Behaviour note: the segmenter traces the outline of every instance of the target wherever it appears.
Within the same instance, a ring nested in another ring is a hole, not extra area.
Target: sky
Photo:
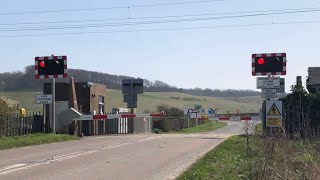
[[[69,68],[89,70],[118,75],[125,75],[143,78],[150,80],[160,80],[172,85],[183,88],[240,89],[256,89],[256,77],[251,76],[251,53],[275,53],[282,52],[287,53],[286,91],[289,91],[297,76],[302,76],[305,82],[308,67],[319,66],[318,52],[319,54],[320,0],[270,0],[266,1],[248,0],[123,0],[57,0],[53,1],[33,0],[25,1],[12,0],[1,2],[0,13],[0,48],[1,60],[0,72],[23,71],[24,67],[33,64],[35,56],[67,55]],[[278,13],[288,11],[292,13]]]

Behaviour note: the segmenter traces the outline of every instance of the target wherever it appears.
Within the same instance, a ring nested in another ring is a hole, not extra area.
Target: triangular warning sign
[[[266,114],[269,116],[281,116],[281,114],[275,103],[271,106],[271,107],[268,113]]]

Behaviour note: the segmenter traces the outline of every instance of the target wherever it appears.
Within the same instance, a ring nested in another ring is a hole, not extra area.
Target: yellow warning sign
[[[268,127],[281,127],[282,125],[282,119],[279,117],[268,117],[266,121],[267,128]]]
[[[268,113],[266,114],[269,116],[281,116],[281,114],[278,108],[275,103],[271,106],[271,107]]]

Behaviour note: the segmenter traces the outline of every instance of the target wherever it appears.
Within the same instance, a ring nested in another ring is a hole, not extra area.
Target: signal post
[[[279,77],[285,75],[287,71],[286,64],[287,66],[287,60],[286,53],[264,53],[262,54],[252,54],[252,76],[263,76],[261,77],[257,77],[257,89],[261,89],[261,96],[265,99],[262,106],[262,122],[264,133],[269,127],[271,133],[273,132],[272,128],[282,128],[282,119],[283,115],[282,110],[282,101],[276,100],[278,93],[285,93],[284,82],[285,84],[285,79]]]
[[[52,127],[52,132],[56,134],[55,123],[55,79],[67,78],[67,56],[57,56],[51,55],[53,56],[35,57],[35,78],[38,79],[52,79],[52,107],[51,105],[52,113],[51,117]]]

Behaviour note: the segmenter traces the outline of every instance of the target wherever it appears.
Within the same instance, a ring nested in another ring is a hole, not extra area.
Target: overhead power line
[[[152,29],[128,30],[110,31],[106,31],[78,32],[60,33],[56,33],[36,34],[28,34],[12,35],[8,35],[0,36],[0,38],[4,38],[23,37],[29,37],[48,36],[52,36],[73,35],[94,34],[102,34],[123,33],[144,32],[149,32],[170,31],[188,30],[205,29],[213,29],[224,28],[245,27],[266,26],[275,25],[279,25],[300,24],[320,23],[320,20],[315,20],[313,21],[305,21],[285,22],[281,22],[265,23],[245,24],[226,25],[216,26],[193,27],[176,28],[172,28]]]
[[[122,9],[127,9],[128,7],[133,8],[155,7],[162,6],[170,6],[181,5],[192,4],[205,3],[209,3],[223,1],[225,0],[199,0],[197,1],[186,1],[182,2],[166,3],[151,4],[137,5],[122,6],[110,7],[105,7],[91,8],[73,9],[55,10],[34,11],[16,12],[12,12],[0,13],[0,16],[12,15],[16,15],[35,14],[54,13],[69,12],[91,11],[103,10]]]
[[[297,11],[301,11],[308,10],[312,11],[314,10],[316,11],[320,9],[320,8],[311,8],[306,8],[286,9],[262,10],[248,11],[229,12],[215,13],[192,14],[180,15],[157,16],[137,17],[130,17],[130,20],[134,20],[155,19],[176,18],[187,17],[198,17],[205,16],[226,15],[235,15],[240,14],[259,13],[276,12]],[[13,23],[4,23],[0,24],[0,26],[10,26],[29,25],[48,24],[52,24],[73,23],[77,23],[94,22],[115,21],[128,20],[128,18],[109,18],[107,19],[97,19],[77,20],[73,20],[55,21],[51,21],[33,22]]]
[[[188,22],[203,21],[212,20],[227,19],[240,18],[251,17],[266,16],[273,15],[294,14],[301,13],[316,12],[320,12],[320,9],[314,9],[310,10],[300,10],[281,12],[260,13],[240,15],[224,16],[205,17],[195,18],[175,19],[156,21],[142,21],[138,22],[118,23],[109,24],[111,23],[94,24],[74,25],[59,26],[55,26],[37,27],[36,28],[32,27],[20,27],[16,29],[0,29],[0,32],[9,32],[30,31],[51,30],[73,29],[91,28],[106,27],[117,27],[122,26],[143,25],[160,24],[173,23]]]

